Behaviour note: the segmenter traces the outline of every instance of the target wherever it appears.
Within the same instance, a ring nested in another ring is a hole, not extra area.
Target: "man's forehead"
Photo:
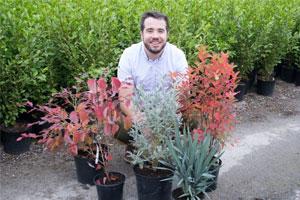
[[[149,28],[162,28],[166,29],[166,24],[165,20],[161,18],[162,19],[151,18],[153,17],[150,17],[146,18],[144,22],[144,26],[146,29]]]

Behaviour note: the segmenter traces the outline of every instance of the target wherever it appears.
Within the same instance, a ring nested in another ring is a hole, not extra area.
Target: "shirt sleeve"
[[[177,71],[178,72],[184,74],[186,74],[188,69],[188,63],[186,59],[186,57],[183,51],[181,50],[179,51],[178,60]]]
[[[130,58],[127,50],[125,49],[119,61],[117,75],[118,79],[122,82],[127,82],[132,83],[133,81],[132,70],[130,62]]]

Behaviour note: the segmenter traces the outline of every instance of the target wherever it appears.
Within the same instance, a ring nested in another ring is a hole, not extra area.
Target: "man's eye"
[[[149,33],[152,33],[153,31],[153,29],[147,29],[148,34]]]
[[[166,32],[162,29],[157,31],[160,33],[162,33]]]

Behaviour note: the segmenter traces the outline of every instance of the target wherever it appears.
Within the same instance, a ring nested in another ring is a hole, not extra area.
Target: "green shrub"
[[[140,41],[139,19],[142,13],[148,10],[156,10],[166,13],[170,20],[170,42],[183,49],[187,56],[189,64],[193,64],[200,44],[209,46],[209,50],[217,52],[226,51],[230,54],[230,58],[237,66],[241,77],[246,77],[256,64],[260,66],[260,72],[271,73],[275,65],[289,51],[291,42],[293,25],[295,25],[295,16],[299,9],[299,0],[268,0],[264,1],[254,0],[188,0],[167,0],[163,1],[155,0],[148,2],[138,0],[84,1],[73,0],[67,1],[53,0],[49,1],[27,0],[7,0],[0,3],[0,62],[1,66],[0,78],[1,96],[0,123],[12,124],[18,115],[24,109],[17,105],[29,100],[36,102],[45,102],[51,94],[63,87],[69,87],[75,83],[75,77],[82,73],[86,73],[91,77],[95,78],[101,75],[109,78],[116,75],[118,61],[123,50],[132,44]]]
[[[292,38],[292,29],[295,24],[293,20],[293,15],[295,11],[292,6],[297,6],[294,4],[281,0],[276,0],[276,2],[272,1],[261,2],[262,11],[260,11],[259,19],[261,23],[260,30],[261,30],[255,42],[256,42],[259,48],[258,51],[258,57],[256,61],[259,75],[262,80],[269,80],[273,79],[273,72],[274,68],[286,54],[288,51],[289,44]]]
[[[6,125],[10,125],[14,123],[18,116],[18,114],[24,111],[23,105],[21,104],[30,99],[34,102],[40,102],[45,100],[50,88],[46,81],[46,69],[43,67],[47,65],[47,55],[43,54],[43,43],[40,39],[39,35],[42,34],[38,30],[37,18],[33,17],[31,10],[24,7],[25,3],[24,4],[20,1],[18,5],[5,2],[1,5],[0,20],[1,24],[0,41],[0,52],[1,58],[0,62],[1,66],[0,81],[0,122]]]

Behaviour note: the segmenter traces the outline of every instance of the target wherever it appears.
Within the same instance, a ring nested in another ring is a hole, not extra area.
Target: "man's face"
[[[157,19],[150,17],[149,17],[145,19],[144,24],[144,29],[141,33],[141,37],[146,49],[153,54],[159,54],[163,49],[166,44],[167,39],[168,35],[166,28],[166,22],[162,19]]]

